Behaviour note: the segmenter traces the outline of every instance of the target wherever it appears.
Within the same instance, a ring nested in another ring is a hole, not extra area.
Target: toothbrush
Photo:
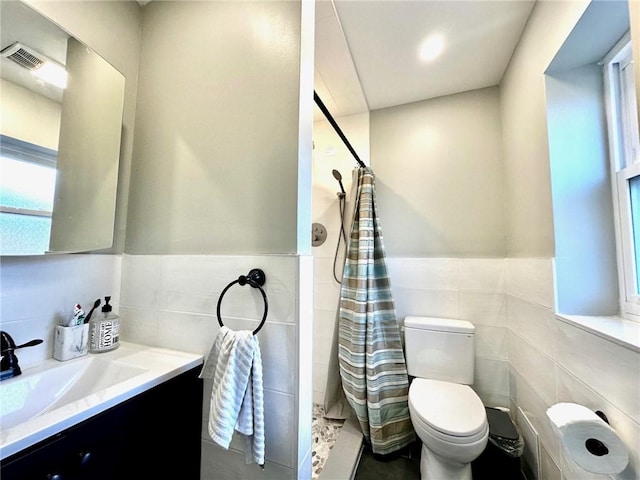
[[[85,313],[80,304],[76,304],[74,308],[74,313],[72,317],[68,326],[75,326],[80,325],[84,323],[85,315]]]
[[[94,302],[93,306],[86,317],[85,316],[84,322],[85,324],[88,323],[91,317],[94,310],[99,306],[101,302],[100,298]]]

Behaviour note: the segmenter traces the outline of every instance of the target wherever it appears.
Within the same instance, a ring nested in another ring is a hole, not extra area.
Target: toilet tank
[[[469,385],[473,384],[474,376],[474,359],[475,355],[474,342],[474,325],[467,321],[452,319],[428,317],[409,316],[405,318],[404,325],[405,353],[407,369],[410,376]]]

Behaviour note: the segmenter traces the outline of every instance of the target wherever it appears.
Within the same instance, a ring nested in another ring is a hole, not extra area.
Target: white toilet
[[[474,378],[474,326],[468,321],[414,316],[405,318],[404,329],[406,363],[409,376],[414,377],[409,388],[409,407],[412,424],[422,443],[420,468],[422,480],[472,480],[471,463],[481,454],[487,445],[489,427],[483,403],[470,386]]]

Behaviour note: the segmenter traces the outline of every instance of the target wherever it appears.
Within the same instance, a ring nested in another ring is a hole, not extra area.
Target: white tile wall
[[[562,480],[562,475],[560,469],[549,455],[544,449],[541,449],[539,454],[540,456],[540,478],[547,480]]]
[[[522,414],[517,417],[518,423],[528,422],[535,428],[539,450],[530,450],[525,459],[537,478],[542,480],[571,479],[585,480],[589,478],[583,471],[578,471],[567,461],[545,413],[547,408],[556,403],[564,401],[579,403],[595,410],[602,410],[609,418],[611,424],[629,448],[631,459],[628,467],[617,479],[640,479],[640,461],[638,453],[640,449],[640,354],[636,351],[608,340],[556,318],[553,312],[554,299],[553,286],[553,263],[551,259],[507,259],[507,316],[512,410],[517,409]]]
[[[245,275],[253,268],[262,268],[266,276],[265,290],[269,303],[267,320],[258,336],[262,355],[265,395],[266,472],[260,472],[255,465],[245,465],[242,444],[235,437],[228,452],[209,441],[206,429],[208,401],[203,409],[202,478],[249,478],[258,474],[267,478],[293,478],[298,467],[299,417],[293,414],[299,410],[301,386],[297,380],[299,360],[298,353],[300,281],[311,282],[312,270],[307,273],[299,271],[300,257],[291,255],[240,256],[186,255],[136,256],[125,255],[123,259],[121,318],[124,339],[167,348],[174,348],[206,355],[219,329],[216,309],[221,292],[240,275]],[[233,329],[255,329],[263,315],[264,303],[261,294],[249,286],[235,284],[225,293],[221,306],[221,315],[225,325]],[[210,399],[211,385],[205,382],[205,400]],[[310,450],[310,436],[303,450]],[[309,275],[304,279],[299,278],[300,274]]]
[[[523,377],[541,399],[549,404],[554,401],[556,394],[555,388],[554,367],[555,365],[553,359],[547,356],[535,347],[524,340],[516,334],[511,333],[509,340],[509,360],[511,367]]]
[[[476,325],[476,375],[474,388],[488,406],[509,406],[508,361],[505,294],[506,276],[506,263],[504,259],[409,258],[388,257],[387,262],[399,324],[407,315],[417,315],[465,319]],[[332,258],[316,257],[314,348],[314,401],[323,401],[330,345],[326,343],[332,339],[340,290],[329,281],[326,265]]]
[[[517,332],[518,336],[535,347],[547,356],[553,358],[555,350],[555,345],[557,341],[557,329],[555,317],[553,310],[547,307],[537,304],[528,302],[516,297],[509,295],[507,298],[507,308],[509,312],[509,317],[510,327],[512,331]]]
[[[274,463],[267,461],[263,471],[256,464],[245,464],[244,454],[233,450],[225,450],[213,443],[208,441],[203,441],[201,445],[201,452],[202,462],[200,479],[205,480],[236,479],[240,480],[256,478],[267,480],[291,480],[295,478],[295,474],[293,469]]]
[[[23,370],[52,357],[53,351],[53,338],[55,326],[72,315],[75,303],[81,303],[87,314],[96,299],[111,294],[114,311],[118,312],[120,301],[120,279],[121,257],[112,255],[73,255],[57,254],[55,255],[24,257],[2,257],[0,272],[0,326],[3,331],[7,331],[18,344],[37,338],[44,339],[43,344],[28,348],[21,349],[18,354],[19,364]]]
[[[517,422],[531,424],[535,433],[530,442],[541,447],[528,450],[527,458],[539,479],[550,480],[573,478],[544,412],[554,402],[571,401],[604,411],[631,451],[631,463],[618,479],[629,480],[640,477],[640,401],[639,396],[640,354],[555,318],[551,259],[427,259],[391,258],[389,268],[399,318],[411,314],[465,318],[478,326],[476,388],[486,404],[509,404]],[[89,305],[97,298],[112,294],[115,311],[121,314],[123,339],[206,354],[218,328],[215,309],[220,292],[231,280],[257,266],[266,270],[270,314],[260,339],[265,367],[265,392],[272,407],[268,467],[261,475],[267,478],[290,478],[305,461],[308,451],[296,452],[293,443],[305,413],[293,416],[303,382],[296,384],[298,321],[299,262],[297,256],[159,256],[59,255],[42,257],[3,258],[0,273],[0,324],[20,342],[39,336],[46,341],[42,348],[25,349],[19,358],[24,369],[51,357],[53,328],[59,319],[69,315],[76,301]],[[317,344],[326,340],[334,323],[339,289],[331,277],[332,255],[315,262],[314,339],[314,401],[324,387],[315,385],[323,376],[317,366],[326,360],[328,349]],[[203,444],[203,478],[242,478],[254,476],[254,465],[245,466],[243,456],[236,450],[225,451],[205,440]],[[247,300],[246,290],[238,286],[225,296],[223,316],[233,328],[251,328],[262,313],[260,298]]]
[[[554,297],[554,290],[553,267],[551,260],[542,258],[515,258],[506,260],[507,268],[506,272],[507,284],[507,293],[513,296],[518,297],[549,308],[554,308],[555,304]]]
[[[532,466],[535,468],[525,468],[525,471],[528,478],[536,479],[540,478],[538,465],[539,451],[538,436],[535,429],[528,420],[521,408],[515,408],[515,420],[519,426],[519,430],[524,442],[524,447],[522,456],[524,461],[525,466]]]
[[[299,357],[298,363],[297,386],[296,391],[298,395],[297,410],[297,450],[295,460],[297,464],[297,478],[303,480],[311,479],[313,451],[312,437],[313,399],[313,378],[309,375],[313,367],[313,303],[314,291],[312,282],[306,279],[313,279],[314,260],[312,256],[301,256],[299,266],[299,279],[300,279],[298,304],[299,318],[298,326],[299,332],[297,336],[297,350]]]
[[[640,395],[639,390],[640,368],[639,353],[619,346],[614,343],[558,320],[558,339],[557,360],[558,364],[589,386],[635,421],[640,423]]]
[[[475,375],[473,388],[486,406],[501,407],[509,408],[509,365],[508,361],[477,357],[475,365]]]
[[[273,391],[265,388],[265,450],[267,461],[271,463],[275,463],[285,467],[292,468],[293,464],[293,450],[291,444],[283,439],[290,439],[294,437],[294,424],[291,420],[291,413],[294,408],[294,396]],[[203,441],[213,443],[207,432],[207,423],[210,400],[212,382],[207,379],[204,383],[204,398],[201,436]],[[229,449],[244,455],[244,444],[240,436],[235,434],[231,443]]]

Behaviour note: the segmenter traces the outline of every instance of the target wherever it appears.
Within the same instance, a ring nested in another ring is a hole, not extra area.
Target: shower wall
[[[327,232],[327,239],[323,245],[311,248],[314,261],[314,320],[313,343],[313,402],[323,404],[331,344],[338,306],[340,286],[334,279],[332,270],[340,228],[339,200],[336,194],[340,189],[337,181],[331,173],[334,168],[342,174],[342,182],[347,193],[347,203],[345,212],[352,206],[350,191],[352,184],[352,171],[358,165],[331,126],[326,120],[319,120],[314,123],[314,129],[312,221],[324,225]],[[367,164],[369,163],[369,113],[365,113],[335,118],[361,159]],[[339,280],[342,275],[342,264],[346,244],[342,240],[335,272]],[[348,238],[349,226],[345,224],[345,230]]]

